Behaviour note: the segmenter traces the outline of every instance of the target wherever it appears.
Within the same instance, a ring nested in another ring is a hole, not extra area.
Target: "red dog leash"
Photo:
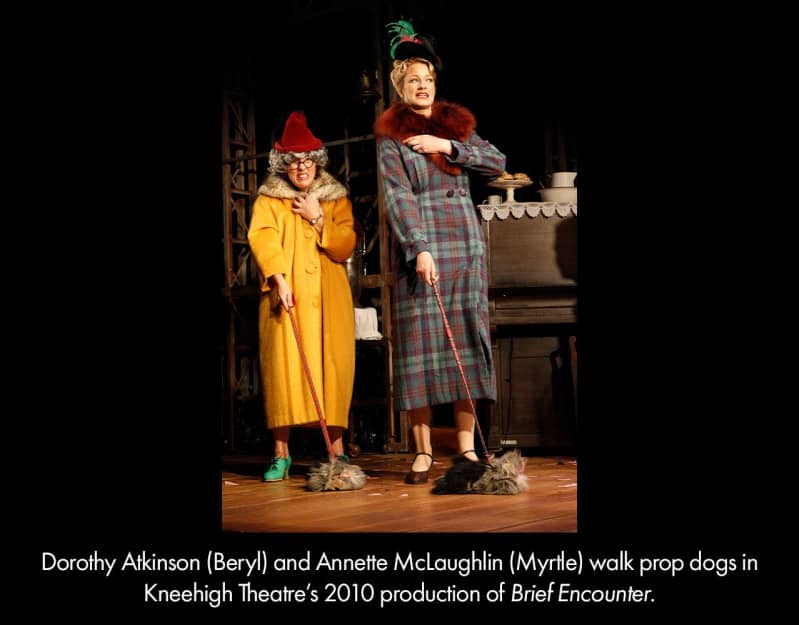
[[[463,382],[465,387],[482,447],[487,462],[489,454],[476,413],[475,406],[470,391],[469,386],[459,356],[443,305],[438,289],[436,280],[432,282],[433,289],[442,317],[447,335]]]
[[[303,348],[297,324],[290,307],[287,311],[289,316],[304,370],[311,392],[314,404],[316,409],[331,463],[335,462],[336,456],[333,450],[322,409],[312,378],[306,355]]]

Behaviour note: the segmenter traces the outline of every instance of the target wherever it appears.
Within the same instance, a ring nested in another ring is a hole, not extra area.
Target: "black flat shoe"
[[[430,468],[424,471],[416,471],[410,470],[406,475],[404,481],[408,484],[421,484],[428,481],[429,472],[433,465],[433,457],[431,454],[424,452],[418,452],[414,457],[414,459],[420,455],[425,455],[431,458]]]
[[[467,460],[471,462],[479,462],[480,460],[479,455],[476,460],[472,460],[472,459],[466,457],[467,452],[468,453],[475,453],[476,456],[477,454],[475,449],[470,449],[460,453],[461,457],[462,456]]]

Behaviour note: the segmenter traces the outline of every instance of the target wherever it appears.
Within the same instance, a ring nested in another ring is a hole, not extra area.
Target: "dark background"
[[[365,7],[376,6],[385,84],[384,102],[391,98],[389,45],[391,36],[384,27],[387,22],[402,19],[411,20],[417,32],[434,37],[436,49],[445,64],[438,78],[437,98],[462,104],[474,112],[478,121],[477,131],[507,153],[509,172],[524,171],[539,181],[544,175],[544,130],[560,128],[569,139],[569,167],[577,167],[577,110],[579,106],[577,75],[580,59],[568,37],[541,40],[534,23],[514,18],[515,10],[502,9],[473,12],[456,9],[451,2],[341,2],[311,3],[313,13],[297,5],[284,5],[263,34],[237,41],[228,53],[224,81],[251,89],[257,105],[258,152],[269,151],[291,109],[306,110],[310,127],[325,141],[341,138],[345,122],[352,131],[370,132],[364,104],[357,96],[361,71],[374,69],[373,21]],[[532,187],[518,191],[520,200],[539,199]]]
[[[522,18],[502,5],[470,11],[437,3],[394,3],[395,18],[405,17],[436,36],[445,65],[438,96],[468,105],[478,116],[478,131],[505,150],[515,170],[535,173],[542,148],[525,139],[553,120],[580,128],[580,300],[579,531],[577,536],[233,536],[220,534],[218,310],[220,250],[219,113],[222,85],[233,57],[248,59],[262,89],[282,94],[276,112],[304,105],[313,121],[340,114],[336,55],[316,44],[323,36],[273,24],[275,14],[191,14],[177,19],[131,16],[124,31],[109,27],[81,37],[72,29],[69,48],[54,49],[28,76],[37,88],[27,100],[39,122],[26,167],[27,210],[15,212],[29,251],[10,266],[35,266],[25,307],[13,307],[25,331],[11,380],[10,441],[20,456],[8,476],[14,534],[26,537],[23,565],[53,607],[86,610],[104,603],[138,609],[137,578],[103,580],[98,576],[37,574],[42,550],[75,557],[101,552],[139,551],[189,556],[213,546],[245,555],[257,547],[290,554],[307,548],[360,556],[385,548],[447,551],[581,548],[608,555],[621,549],[690,558],[699,549],[720,556],[759,556],[762,574],[719,579],[654,577],[666,605],[758,605],[777,558],[765,540],[785,527],[783,454],[785,411],[779,397],[788,374],[772,357],[783,319],[772,302],[780,293],[774,271],[753,272],[754,258],[765,252],[772,271],[781,263],[774,231],[744,209],[733,218],[736,197],[722,175],[751,168],[750,132],[741,117],[734,126],[718,122],[716,101],[663,57],[648,64],[645,75],[628,70],[643,48],[644,34],[583,39],[548,14]],[[330,39],[348,46],[359,34],[331,23]],[[711,203],[704,183],[693,178],[700,171],[718,181]],[[612,575],[590,580],[594,586],[622,586]],[[356,80],[361,68],[342,61],[348,80]],[[321,103],[307,104],[309,94],[322,92]],[[288,51],[270,37],[290,43]]]

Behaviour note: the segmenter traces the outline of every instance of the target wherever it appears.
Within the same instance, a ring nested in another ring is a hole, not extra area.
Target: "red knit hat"
[[[281,139],[275,142],[275,150],[279,152],[306,152],[318,149],[322,147],[322,142],[310,132],[307,126],[305,114],[300,111],[294,111],[289,116],[286,122]]]

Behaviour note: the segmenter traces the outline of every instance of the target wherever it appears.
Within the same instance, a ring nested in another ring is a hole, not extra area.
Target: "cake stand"
[[[488,183],[488,186],[496,188],[505,189],[506,191],[506,203],[511,203],[515,201],[514,194],[515,189],[531,185],[533,180],[507,179],[509,180],[495,180]]]

